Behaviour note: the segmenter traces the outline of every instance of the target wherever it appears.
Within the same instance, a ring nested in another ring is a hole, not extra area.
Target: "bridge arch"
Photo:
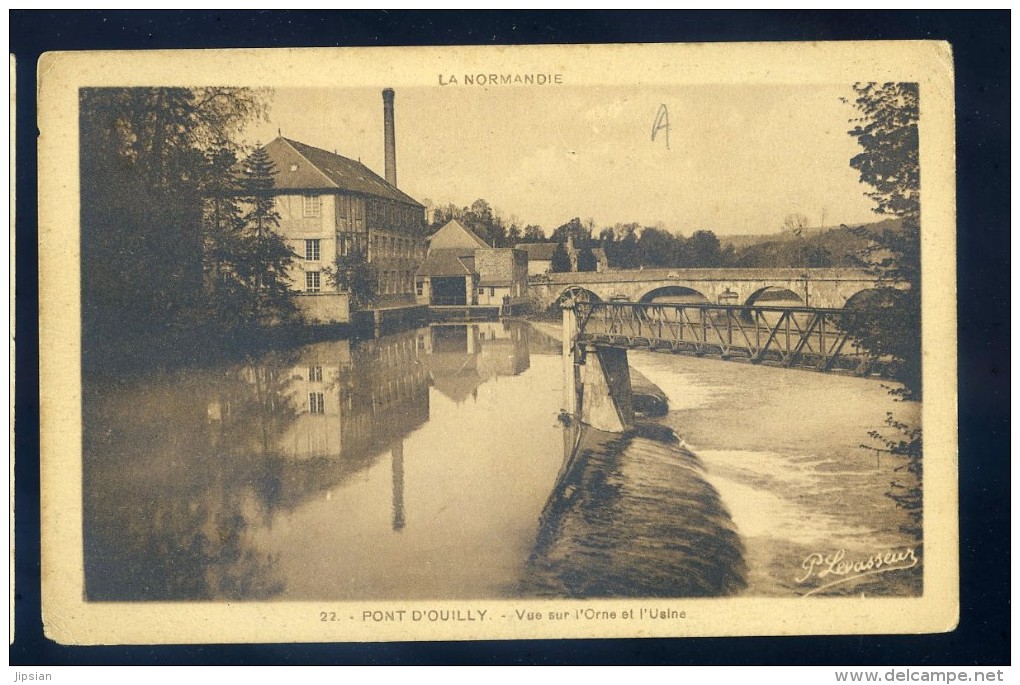
[[[601,298],[595,293],[585,288],[578,286],[569,286],[562,291],[557,297],[554,303],[555,308],[559,308],[567,299],[572,299],[579,302],[600,302]]]
[[[789,289],[781,286],[765,286],[755,291],[749,296],[745,302],[745,306],[752,306],[756,304],[762,306],[791,307],[804,306],[804,299],[796,293]]]
[[[655,302],[681,304],[692,304],[709,303],[710,301],[708,297],[698,290],[688,287],[673,285],[653,289],[641,296],[639,301],[642,303],[650,303]]]
[[[843,309],[854,310],[858,310],[876,306],[891,306],[898,298],[902,296],[903,291],[895,288],[887,287],[877,287],[875,288],[866,288],[859,291],[849,297],[844,305]]]

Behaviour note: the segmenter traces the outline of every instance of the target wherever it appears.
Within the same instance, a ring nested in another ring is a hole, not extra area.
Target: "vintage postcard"
[[[953,58],[948,44],[935,42],[548,46],[50,53],[39,64],[40,279],[43,619],[47,636],[67,644],[281,642],[910,633],[951,631],[958,618],[954,131]]]

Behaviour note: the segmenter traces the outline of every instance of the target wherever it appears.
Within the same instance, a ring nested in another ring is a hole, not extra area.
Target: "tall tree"
[[[241,326],[246,303],[244,288],[237,278],[236,258],[244,252],[242,237],[244,224],[241,205],[238,197],[239,181],[235,174],[236,156],[232,151],[220,149],[209,152],[209,165],[217,170],[206,189],[207,194],[203,202],[203,265],[206,295],[198,302],[188,317],[196,326],[209,327],[214,323],[223,330],[233,331]]]
[[[242,149],[239,140],[245,125],[265,115],[268,92],[241,88],[92,88],[80,90],[80,170],[83,345],[88,363],[90,355],[109,351],[104,361],[118,361],[120,353],[133,344],[143,348],[173,333],[194,328],[193,314],[203,295],[203,197],[222,180],[223,165],[216,151],[235,154]]]
[[[637,268],[641,264],[637,250],[638,234],[640,227],[636,222],[628,224],[618,224],[611,229],[614,240],[604,240],[604,245],[610,265],[614,268]]]
[[[511,219],[511,221],[506,235],[507,247],[513,247],[522,241],[522,232],[518,221]]]
[[[578,250],[577,259],[577,270],[580,272],[593,272],[597,270],[598,265],[597,258],[589,244],[586,244]]]
[[[483,199],[477,199],[472,205],[464,210],[460,219],[464,225],[473,231],[486,243],[495,247],[501,247],[504,241],[503,228],[490,204]]]
[[[557,243],[551,257],[550,271],[556,273],[571,272],[571,261],[566,249],[564,243]]]
[[[246,287],[248,304],[245,310],[245,324],[257,327],[293,319],[296,310],[292,298],[292,292],[286,281],[294,255],[278,232],[280,217],[276,210],[273,192],[276,170],[264,147],[258,147],[246,160],[240,182],[242,195],[248,211],[242,216],[242,234],[239,253],[235,255],[234,266],[238,280]]]
[[[856,96],[853,104],[860,114],[849,134],[856,139],[863,151],[850,160],[850,166],[860,172],[860,180],[873,188],[867,194],[876,204],[876,214],[899,217],[900,231],[888,227],[864,232],[871,242],[862,259],[865,266],[886,283],[855,318],[851,325],[851,334],[874,354],[891,356],[895,362],[895,375],[903,384],[902,390],[894,391],[905,399],[921,400],[922,394],[921,351],[920,177],[918,124],[919,116],[919,89],[916,83],[864,83],[854,85]],[[923,516],[923,484],[922,429],[897,420],[889,413],[886,424],[894,433],[890,436],[875,430],[869,435],[882,445],[876,449],[906,459],[897,469],[902,476],[891,483],[887,495],[909,514],[911,524],[901,528],[921,539]]]
[[[856,139],[863,151],[850,160],[850,166],[860,172],[860,181],[873,189],[865,194],[877,203],[874,210],[877,214],[897,217],[902,221],[897,225],[862,229],[870,242],[862,257],[862,264],[883,281],[879,297],[872,298],[872,305],[860,312],[853,333],[861,343],[875,354],[891,356],[895,361],[895,375],[903,385],[902,396],[907,399],[920,399],[922,395],[921,379],[920,182],[918,124],[919,110],[919,92],[917,83],[864,83],[853,86],[857,97],[853,103],[860,114],[849,134]]]

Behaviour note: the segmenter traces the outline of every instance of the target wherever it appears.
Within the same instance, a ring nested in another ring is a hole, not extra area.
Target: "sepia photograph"
[[[323,641],[941,632],[957,621],[955,246],[952,55],[945,42],[409,48],[49,54],[40,66],[40,255],[41,390],[43,618],[48,637],[63,643]]]

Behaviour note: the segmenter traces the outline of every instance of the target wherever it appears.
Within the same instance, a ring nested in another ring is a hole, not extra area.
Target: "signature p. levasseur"
[[[912,568],[920,562],[912,547],[900,550],[874,553],[861,560],[853,561],[846,561],[846,550],[842,549],[827,555],[817,552],[809,554],[804,560],[801,565],[805,572],[803,576],[796,578],[795,582],[802,584],[814,577],[820,580],[828,578],[834,578],[802,595],[809,596],[827,588],[865,576]]]

